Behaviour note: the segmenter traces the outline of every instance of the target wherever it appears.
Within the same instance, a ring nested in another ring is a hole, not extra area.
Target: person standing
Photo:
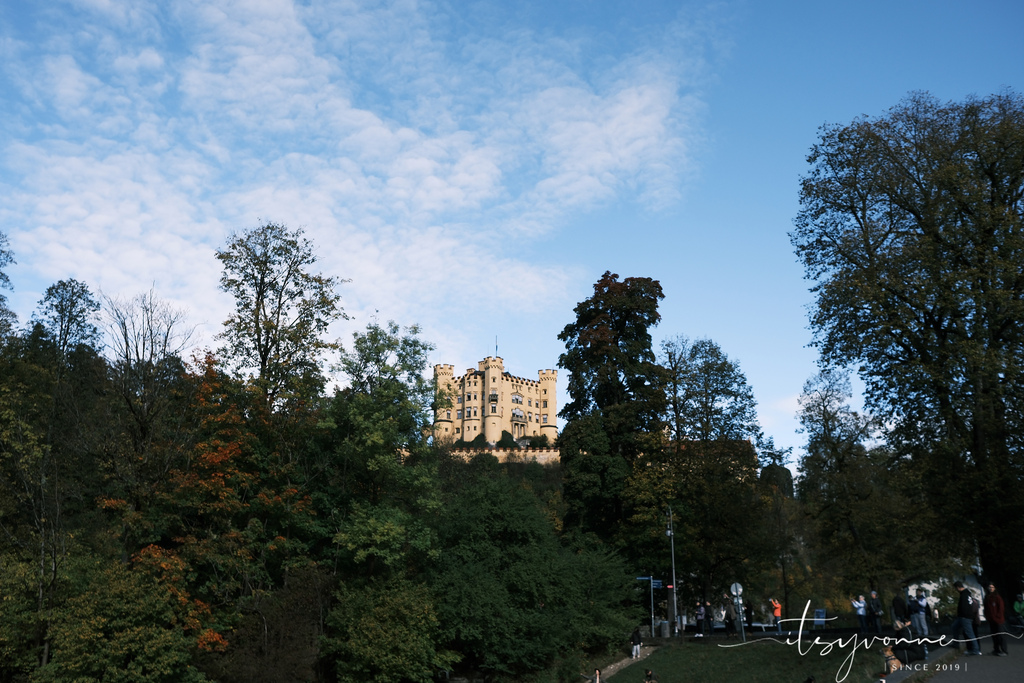
[[[1024,594],[1017,594],[1013,606],[1013,613],[1011,616],[1017,627],[1024,628]]]
[[[631,636],[632,652],[631,659],[639,659],[642,646],[642,637],[640,633],[639,627],[636,627]]]
[[[745,620],[745,624],[747,629],[752,629],[753,625],[753,605],[752,601],[748,600],[744,605],[743,612]]]
[[[908,606],[904,596],[907,592],[907,586],[903,586],[900,592],[897,592],[894,596],[891,603],[891,620],[894,625],[894,631],[896,622],[905,623],[909,623],[909,617]]]
[[[736,628],[735,624],[737,617],[737,611],[732,599],[727,593],[723,595],[725,610],[725,617],[726,637],[729,638],[736,634]]]
[[[881,629],[881,619],[883,612],[883,607],[882,602],[879,597],[877,591],[872,590],[870,599],[868,603],[868,614],[870,621],[870,628],[880,635]]]
[[[772,606],[772,612],[774,620],[774,624],[778,632],[781,632],[781,603],[777,601],[774,597],[770,597],[770,602]]]
[[[977,601],[961,581],[955,581],[954,587],[959,593],[959,597],[957,609],[957,617],[952,626],[951,635],[954,640],[962,635],[967,646],[967,655],[981,655],[975,636],[973,625],[973,618],[978,606]]]
[[[705,626],[705,609],[701,601],[697,601],[696,622],[696,637],[703,637]]]
[[[866,612],[867,606],[864,595],[860,595],[855,599],[851,599],[851,604],[855,611],[859,624],[859,631],[861,635],[866,634],[867,630]]]
[[[993,656],[1008,656],[1004,634],[1006,620],[1005,609],[1005,604],[1001,596],[996,591],[994,584],[990,582],[988,586],[988,592],[985,596],[984,601],[985,616],[990,626],[993,644]]]
[[[919,638],[928,635],[927,619],[928,604],[923,590],[919,588],[916,592],[916,596],[910,599],[908,606],[912,628],[914,635]]]

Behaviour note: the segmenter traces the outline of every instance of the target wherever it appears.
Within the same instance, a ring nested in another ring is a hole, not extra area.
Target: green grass
[[[813,675],[817,683],[833,683],[843,676],[843,661],[849,657],[852,647],[835,647],[828,656],[820,656],[821,646],[808,648],[806,634],[803,647],[807,654],[801,655],[796,646],[766,640],[752,641],[738,647],[718,647],[727,641],[716,639],[710,642],[689,642],[662,647],[649,657],[620,671],[608,679],[608,683],[642,683],[645,668],[650,668],[658,675],[660,683],[801,683]],[[876,683],[884,666],[880,646],[868,650],[857,647],[852,667],[842,683]],[[828,640],[834,640],[837,636],[829,636]],[[728,641],[731,646],[738,641]]]

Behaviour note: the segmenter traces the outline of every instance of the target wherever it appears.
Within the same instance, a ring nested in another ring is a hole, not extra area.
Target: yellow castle
[[[508,431],[516,439],[547,434],[549,442],[553,444],[557,436],[557,416],[556,393],[557,369],[540,370],[536,380],[514,376],[504,371],[502,357],[488,357],[478,363],[477,369],[468,368],[462,376],[455,377],[453,365],[440,364],[433,367],[438,392],[449,399],[435,413],[435,434],[444,439],[471,441],[482,433],[487,442],[492,445],[500,441],[503,431]]]

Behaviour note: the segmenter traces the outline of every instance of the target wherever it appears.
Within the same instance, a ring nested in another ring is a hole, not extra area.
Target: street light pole
[[[672,593],[673,615],[674,622],[673,625],[673,634],[679,621],[677,595],[676,572],[675,562],[674,537],[673,517],[671,505],[668,505],[668,515],[669,519],[668,526],[666,533],[669,536],[670,540],[672,567]]]

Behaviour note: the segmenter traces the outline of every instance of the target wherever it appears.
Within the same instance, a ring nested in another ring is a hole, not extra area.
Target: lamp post
[[[676,570],[675,565],[674,538],[673,516],[670,504],[668,507],[668,526],[666,530],[666,534],[670,540],[672,567],[672,603],[673,633],[679,620],[677,597]]]

